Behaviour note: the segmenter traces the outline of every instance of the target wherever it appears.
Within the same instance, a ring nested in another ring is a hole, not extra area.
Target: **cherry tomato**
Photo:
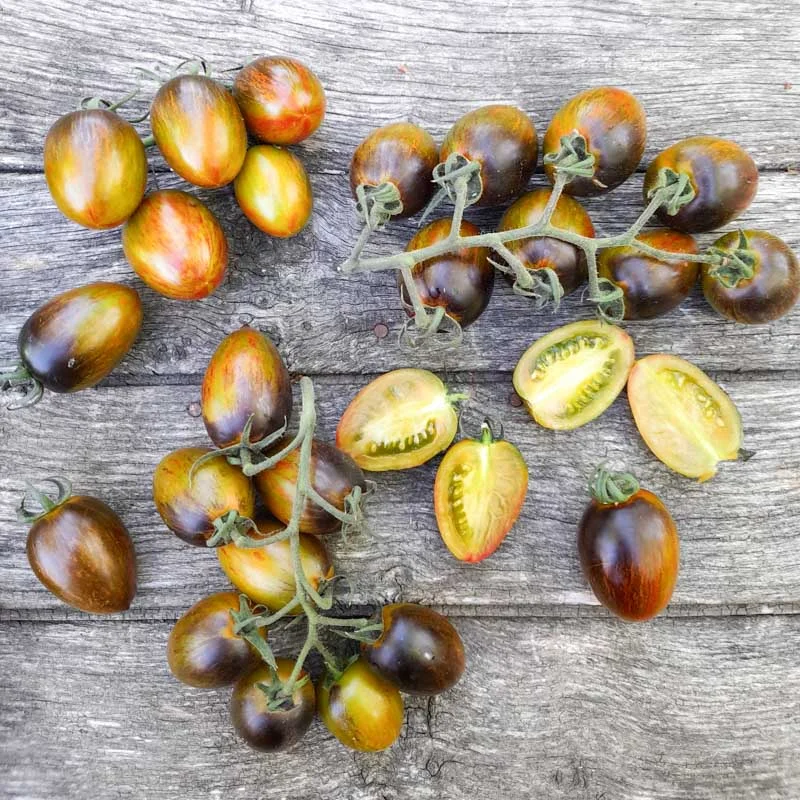
[[[463,327],[467,327],[481,315],[489,303],[494,287],[494,269],[489,260],[489,248],[463,248],[421,262],[413,268],[412,273],[423,304],[428,307],[444,306],[446,313]],[[446,218],[434,221],[418,232],[407,245],[407,251],[423,248],[447,238],[450,232],[451,220]],[[479,228],[470,222],[461,221],[460,236],[473,236],[481,234]],[[410,300],[401,277],[398,272],[398,282],[404,302],[410,309]]]
[[[188,193],[176,190],[159,190],[147,196],[136,211],[127,221],[122,232],[122,243],[125,256],[138,275],[148,286],[166,297],[182,300],[195,300],[209,296],[222,282],[227,268],[228,254],[227,240],[221,226],[212,212],[200,201]]]
[[[292,58],[280,57],[262,57],[251,62],[238,73],[233,86],[233,94],[240,108],[248,130],[252,136],[262,142],[281,145],[292,145],[303,141],[316,131],[324,118],[326,103],[325,92],[318,78],[306,65]]]
[[[293,691],[291,708],[270,710],[266,693],[259,684],[268,685],[272,677],[272,669],[265,664],[241,678],[236,684],[231,699],[230,712],[233,725],[238,735],[249,745],[258,750],[269,752],[287,749],[299,741],[309,728],[314,717],[316,705],[314,685],[309,681]],[[293,661],[283,658],[277,658],[278,677],[282,682],[287,680],[293,668]],[[300,676],[306,676],[304,670]]]
[[[396,216],[400,218],[413,216],[425,206],[433,192],[432,172],[439,160],[439,151],[431,135],[420,127],[408,122],[398,122],[374,129],[355,150],[350,167],[350,184],[355,198],[357,186],[375,187],[388,183],[393,184],[399,192],[402,209]]]
[[[434,488],[434,503],[437,522],[444,543],[457,559],[470,562],[480,561],[490,555],[498,548],[516,521],[527,493],[528,473],[526,464],[519,450],[508,441],[494,440],[488,423],[484,423],[480,439],[464,439],[448,450],[438,468]]]
[[[587,262],[583,250],[571,244],[549,237],[534,237],[509,242],[505,244],[524,264],[530,270],[548,267],[556,272],[565,294],[570,294],[587,280]],[[509,207],[500,221],[498,231],[506,231],[534,224],[540,220],[551,193],[549,189],[537,189],[522,196]],[[578,201],[563,194],[558,200],[551,218],[551,224],[557,228],[587,237],[595,237],[594,227],[588,214]]]
[[[313,202],[311,185],[301,160],[290,151],[269,145],[258,145],[249,149],[242,168],[233,183],[236,199],[245,216],[258,228],[271,236],[284,238],[296,235],[305,227],[311,215]]]
[[[191,469],[199,458],[211,452],[211,448],[199,447],[187,447],[172,452],[165,456],[157,466],[153,476],[153,495],[156,507],[167,527],[188,544],[205,547],[207,539],[213,535],[215,520],[234,510],[242,517],[253,518],[255,503],[254,490],[251,482],[238,467],[233,466],[223,457],[212,459],[202,464],[190,478]]]
[[[634,246],[602,249],[598,255],[598,272],[600,276],[609,279],[623,290],[625,319],[648,319],[662,315],[677,307],[690,293],[697,280],[699,265],[689,258],[676,262],[667,262],[644,254]],[[685,253],[690,257],[698,252],[696,242],[690,235],[667,229],[647,230],[638,235],[637,239],[653,247],[675,253]]]
[[[521,193],[525,188],[535,169],[538,153],[538,144],[536,130],[530,118],[519,108],[507,105],[488,105],[466,113],[453,125],[447,134],[441,147],[440,158],[443,163],[453,153],[458,153],[471,161],[479,161],[482,186],[482,192],[475,206],[490,206],[503,204]]]
[[[696,195],[691,201],[680,208],[675,215],[670,215],[663,205],[655,214],[662,223],[674,229],[690,233],[710,231],[727,224],[740,215],[750,204],[755,196],[758,183],[758,170],[750,155],[734,142],[712,136],[697,136],[682,140],[664,150],[655,157],[647,169],[643,186],[645,202],[648,203],[648,194],[655,186],[659,172],[663,167],[688,175]]]
[[[274,613],[295,598],[296,584],[292,560],[290,540],[286,539],[262,547],[240,548],[232,543],[216,548],[220,565],[231,582],[252,600],[267,607]],[[313,588],[318,589],[322,581],[333,577],[333,566],[329,555],[323,543],[315,535],[301,534],[299,538],[300,557],[303,570]],[[252,538],[266,537],[284,528],[282,524],[261,513],[255,520],[259,533],[249,532]],[[298,607],[294,613],[302,613],[302,609]]]
[[[344,501],[356,485],[366,490],[366,482],[361,468],[346,454],[332,445],[315,439],[312,443],[310,478],[312,488],[328,502],[341,511],[345,510]],[[300,448],[293,451],[273,468],[258,473],[255,477],[256,488],[264,504],[271,514],[283,523],[288,524],[291,518],[296,492],[300,459]],[[307,499],[300,519],[299,530],[304,533],[323,534],[341,529],[341,522],[312,501]],[[278,448],[285,446],[286,442],[278,444]]]
[[[250,437],[252,441],[258,441],[287,423],[291,415],[292,397],[289,373],[276,347],[267,336],[252,328],[245,326],[228,335],[217,348],[210,361],[203,379],[201,395],[202,415],[208,435],[217,447],[224,448],[240,442],[245,425],[252,418]]]
[[[718,461],[737,460],[742,441],[741,417],[729,396],[700,369],[677,356],[658,354],[639,359],[631,370],[627,388],[628,397],[637,427],[647,445],[658,458],[669,467],[682,475],[704,481],[716,475]]]
[[[548,128],[543,141],[544,156],[559,153],[561,138],[577,130],[587,142],[587,151],[595,156],[595,171],[592,178],[574,177],[563,190],[573,196],[596,196],[617,187],[633,174],[644,153],[646,138],[646,115],[638,100],[631,93],[619,88],[606,86],[587,90],[570,99],[557,111]],[[555,181],[554,165],[545,164],[545,172],[551,183]]]
[[[595,320],[586,320],[560,327],[538,340],[525,351],[515,369],[513,379],[514,387],[533,418],[542,426],[556,430],[574,429],[591,421],[604,412],[622,391],[634,361],[634,345],[629,335],[619,327]]]
[[[362,656],[366,662],[403,692],[418,695],[435,695],[447,690],[457,683],[464,671],[465,663],[463,644],[458,633],[448,619],[427,607],[410,603],[385,605],[382,610],[383,631],[379,639],[372,644],[362,643]]]
[[[164,84],[157,92],[151,106],[150,119],[153,136],[166,161],[175,172],[190,183],[207,188],[215,188],[228,184],[235,178],[242,166],[247,148],[247,133],[239,106],[226,88],[207,76],[184,74],[176,77]]]
[[[103,109],[78,110],[61,117],[49,130],[44,144],[44,168],[47,184],[55,203],[64,215],[85,227],[102,229],[115,227],[123,223],[137,208],[145,192],[148,168],[144,146],[133,126],[113,112]]]
[[[234,592],[220,592],[204,598],[194,605],[177,621],[170,634],[167,647],[168,664],[173,675],[181,682],[199,688],[217,688],[234,683],[239,677],[253,669],[261,663],[261,657],[249,643],[234,632],[234,622],[230,612],[240,610],[239,595]]]
[[[363,469],[371,471],[406,469],[421,465],[449,446],[457,431],[458,417],[453,404],[457,397],[448,394],[448,390],[439,378],[429,371],[418,369],[401,369],[386,373],[372,381],[357,394],[345,411],[337,427],[336,444]]]
[[[746,230],[727,233],[716,241],[712,248],[730,254],[738,252],[752,260],[753,277],[734,276],[727,277],[725,268],[717,269],[707,264],[703,265],[702,285],[706,299],[721,315],[741,323],[754,324],[770,322],[788,313],[794,306],[800,296],[800,265],[795,254],[781,239],[765,231]]]
[[[342,744],[354,750],[371,752],[383,750],[389,747],[398,739],[404,720],[404,709],[402,697],[395,686],[372,669],[363,658],[359,658],[347,667],[340,677],[328,686],[324,681],[317,691],[319,715],[327,728]]]

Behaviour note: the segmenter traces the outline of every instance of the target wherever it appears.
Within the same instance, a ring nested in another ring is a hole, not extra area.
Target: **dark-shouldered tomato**
[[[168,639],[167,657],[170,670],[179,681],[197,688],[217,688],[231,684],[261,663],[261,657],[249,643],[234,632],[235,625],[231,613],[240,609],[239,595],[234,592],[221,592],[203,598],[182,615],[173,628]],[[264,629],[259,629],[264,636]]]
[[[312,188],[303,164],[297,156],[288,150],[269,145],[258,145],[249,149],[241,170],[234,181],[234,189],[237,202],[246,217],[258,228],[271,236],[282,238],[294,236],[304,228],[311,216],[313,204]]]
[[[443,305],[448,316],[456,320],[462,328],[467,327],[481,315],[489,303],[494,287],[494,269],[489,260],[489,248],[462,248],[418,263],[411,271],[423,305],[432,308]],[[418,232],[409,243],[406,250],[410,251],[429,246],[448,237],[452,220],[445,218],[434,221]],[[480,229],[471,222],[462,221],[459,233],[462,237],[480,235]],[[401,276],[398,272],[398,282],[403,300],[410,310],[410,300]]]
[[[521,193],[525,188],[536,167],[538,152],[538,142],[535,128],[529,117],[520,109],[514,106],[497,104],[484,106],[464,114],[451,128],[445,138],[440,151],[440,161],[444,163],[452,153],[457,153],[469,160],[480,162],[480,175],[482,183],[482,192],[475,206],[491,206],[505,203]]]
[[[679,261],[664,261],[644,253],[634,246],[607,248],[598,253],[598,272],[601,277],[607,278],[622,289],[624,300],[624,318],[629,320],[653,318],[666,313],[677,307],[689,294],[697,281],[699,265],[689,258]],[[689,256],[697,254],[697,244],[690,235],[668,229],[658,229],[642,232],[636,239],[649,246],[674,253],[685,253]]]
[[[549,237],[534,237],[507,242],[506,246],[518,257],[529,270],[551,268],[556,272],[565,294],[571,293],[587,280],[587,265],[585,253],[574,245]],[[537,189],[522,196],[507,209],[499,224],[498,231],[506,231],[534,224],[540,220],[551,193],[550,189]],[[587,237],[594,237],[595,233],[593,224],[587,212],[579,202],[563,194],[558,200],[550,221],[554,227]]]
[[[73,112],[59,118],[49,130],[44,144],[44,171],[49,190],[57,206],[66,217],[86,227],[99,229],[112,228],[122,224],[136,209],[144,195],[147,179],[147,160],[144,146],[133,126],[113,112],[103,109],[87,109]]]
[[[316,131],[324,117],[326,105],[325,92],[316,75],[304,64],[296,59],[284,57],[261,57],[249,63],[238,74],[233,85],[233,94],[240,108],[248,130],[252,136],[262,142],[281,145],[292,145],[303,141]]]
[[[514,370],[513,386],[533,418],[542,426],[557,430],[574,429],[595,419],[610,406],[623,389],[634,361],[634,346],[631,337],[619,327],[596,320],[586,320],[560,327],[538,340],[525,351]]]
[[[309,728],[314,718],[316,703],[314,684],[309,681],[293,690],[291,707],[270,710],[268,695],[261,685],[268,686],[273,676],[271,668],[264,664],[239,679],[234,688],[230,705],[231,721],[238,735],[250,746],[260,751],[271,752],[287,749],[299,741]],[[280,680],[286,682],[295,664],[289,659],[277,658],[277,675]],[[307,674],[303,670],[301,678]]]
[[[746,230],[727,233],[716,241],[711,247],[717,251],[746,258],[751,263],[752,275],[731,273],[726,264],[720,267],[704,264],[702,274],[702,285],[706,299],[717,312],[729,319],[748,324],[758,324],[773,321],[788,313],[796,304],[800,295],[800,264],[794,252],[778,237],[765,231]]]
[[[190,544],[205,547],[207,541],[214,533],[214,521],[233,510],[241,517],[252,518],[255,504],[254,490],[251,482],[238,467],[229,464],[224,457],[215,458],[204,462],[191,476],[191,470],[198,459],[212,451],[205,447],[189,447],[179,449],[165,456],[156,467],[153,477],[153,496],[156,507],[165,524],[180,538]]]
[[[678,473],[703,481],[715,476],[719,461],[737,460],[742,442],[742,427],[739,413],[729,396],[698,367],[676,356],[664,354],[654,354],[638,360],[631,371],[627,386],[628,397],[635,422],[644,441],[659,460]]]
[[[166,297],[182,300],[194,300],[207,297],[219,286],[225,276],[228,260],[228,249],[226,237],[217,219],[207,206],[188,193],[176,190],[159,190],[147,196],[126,223],[122,232],[122,244],[126,258],[138,275],[148,286]]]
[[[320,717],[328,730],[344,745],[354,750],[365,752],[373,752],[387,749],[398,739],[404,720],[404,709],[402,697],[395,686],[372,669],[363,658],[359,658],[347,667],[340,677],[329,685],[324,682],[317,690],[317,703]]]
[[[458,633],[448,619],[427,607],[410,603],[401,603],[384,606],[381,613],[383,628],[381,635],[375,642],[362,644],[362,656],[366,662],[403,692],[418,695],[431,695],[438,694],[454,686],[463,674],[465,663],[463,643]]]
[[[484,422],[481,439],[464,439],[449,449],[442,460],[437,471],[434,488],[434,506],[439,531],[446,546],[457,559],[470,562],[480,561],[493,553],[503,541],[518,517],[527,492],[528,482],[528,470],[520,451],[511,443],[493,438],[489,425]]]
[[[209,436],[217,447],[224,448],[240,442],[245,425],[252,418],[250,437],[252,441],[257,441],[274,432],[289,421],[292,408],[292,393],[289,373],[277,349],[269,337],[252,328],[244,326],[225,337],[214,353],[205,372],[201,393],[202,416]]]
[[[247,133],[240,109],[230,92],[222,85],[205,75],[184,74],[171,79],[158,90],[151,105],[150,118],[152,132],[160,151],[171,168],[189,183],[208,188],[216,188],[230,183],[241,169],[247,149]]]
[[[336,444],[363,469],[373,471],[405,469],[421,465],[449,446],[457,431],[458,417],[453,404],[460,397],[449,394],[447,388],[437,376],[427,370],[415,369],[402,369],[389,372],[373,380],[355,396],[345,411],[337,427]]]
[[[758,170],[751,156],[735,142],[712,136],[695,136],[680,141],[659,153],[648,166],[643,186],[645,204],[649,201],[648,194],[655,186],[660,170],[665,167],[688,176],[696,196],[672,216],[664,205],[655,214],[662,223],[674,229],[690,233],[710,231],[725,225],[737,217],[749,206],[756,194],[758,183]]]
[[[350,167],[350,184],[355,198],[357,186],[377,187],[387,183],[394,185],[398,191],[402,209],[396,216],[400,218],[412,216],[423,208],[433,194],[432,172],[439,160],[439,150],[430,134],[419,126],[409,122],[398,122],[375,129],[361,142],[354,152]]]
[[[574,177],[563,190],[574,196],[596,196],[617,187],[633,174],[644,153],[646,138],[646,116],[641,104],[632,94],[620,88],[604,86],[587,90],[568,100],[555,114],[545,134],[542,151],[545,156],[559,152],[561,138],[577,131],[587,142],[587,151],[595,156],[595,171],[592,178]],[[545,163],[545,172],[551,183],[555,181],[555,167]]]

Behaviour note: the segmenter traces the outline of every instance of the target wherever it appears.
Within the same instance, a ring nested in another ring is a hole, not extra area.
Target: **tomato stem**
[[[641,489],[638,482],[633,474],[625,472],[613,473],[601,465],[596,470],[589,484],[589,492],[597,502],[603,505],[615,505],[626,502]]]

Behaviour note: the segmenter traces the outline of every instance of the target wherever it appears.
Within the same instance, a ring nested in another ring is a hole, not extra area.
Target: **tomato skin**
[[[269,337],[252,328],[244,326],[225,337],[214,353],[205,372],[201,392],[202,416],[208,435],[217,447],[224,448],[240,442],[243,430],[249,419],[253,417],[250,437],[252,441],[258,441],[279,428],[291,418],[292,396],[290,376],[279,352]]]
[[[395,686],[372,669],[363,658],[359,658],[346,669],[339,679],[328,686],[323,683],[317,690],[317,698],[319,715],[328,730],[344,745],[354,750],[365,752],[374,752],[387,749],[398,739],[404,720],[404,709],[402,697]]]
[[[312,445],[310,476],[311,484],[318,494],[338,509],[344,512],[344,501],[356,485],[366,490],[366,482],[362,470],[347,454],[330,444],[314,439]],[[289,522],[296,493],[301,449],[297,448],[271,469],[262,471],[255,476],[256,489],[269,512],[285,525]],[[340,530],[342,523],[329,513],[308,499],[300,518],[299,529],[302,533],[323,534]],[[284,442],[277,444],[278,448],[285,446]]]
[[[142,319],[142,308],[139,296],[135,290],[122,284],[99,282],[73,289],[56,296],[38,308],[25,322],[18,337],[18,348],[22,362],[28,370],[46,389],[58,393],[75,392],[96,385],[112,371],[128,352],[138,336]]]
[[[238,735],[250,746],[260,751],[271,752],[287,749],[299,741],[309,728],[314,717],[316,705],[315,690],[310,680],[292,694],[293,706],[287,710],[269,711],[267,697],[257,684],[269,684],[271,677],[271,668],[264,664],[239,679],[234,688],[230,706],[231,721]],[[283,658],[277,658],[278,676],[284,682],[289,676],[293,668],[293,661]]]
[[[494,286],[494,269],[489,260],[489,248],[463,248],[419,263],[411,271],[423,304],[428,307],[444,306],[448,315],[454,319],[464,328],[473,323],[483,312],[490,301]],[[445,217],[429,224],[415,235],[406,247],[407,251],[423,248],[447,238],[450,232],[451,220]],[[480,228],[467,221],[461,221],[460,236],[474,236],[480,234]],[[398,271],[398,284],[403,300],[408,306],[410,301],[401,276]]]
[[[585,253],[574,245],[549,237],[534,237],[505,243],[507,247],[531,270],[548,267],[555,270],[566,296],[587,281],[587,265]],[[505,231],[528,226],[540,220],[551,193],[550,189],[537,189],[523,195],[508,208],[500,222],[498,230]],[[562,193],[551,216],[551,224],[555,227],[587,237],[593,238],[595,234],[594,226],[588,214],[579,202]]]
[[[622,288],[624,297],[624,318],[629,320],[654,318],[672,310],[687,298],[697,280],[700,265],[688,259],[677,262],[666,262],[644,254],[632,246],[603,249],[598,254],[598,273]],[[636,238],[653,247],[677,253],[697,254],[697,243],[690,235],[668,229],[657,229],[641,232]]]
[[[306,225],[312,213],[313,202],[311,185],[304,167],[299,158],[290,151],[270,145],[257,145],[249,149],[241,170],[234,181],[234,190],[237,202],[245,215],[257,228],[274,237],[285,238],[298,234]]]
[[[764,231],[747,230],[742,231],[748,242],[748,248],[756,259],[755,272],[752,278],[740,281],[736,287],[727,287],[710,274],[711,265],[703,264],[702,283],[705,298],[717,312],[731,320],[747,324],[758,324],[773,321],[787,314],[797,302],[800,295],[800,264],[795,254],[780,238]],[[738,249],[740,235],[737,230],[724,235],[715,242],[712,247],[732,253]]]
[[[464,671],[465,663],[463,644],[458,633],[448,619],[427,607],[410,603],[401,603],[384,606],[381,613],[384,629],[379,639],[372,644],[362,643],[362,658],[381,675],[403,692],[416,695],[435,695],[447,690],[457,683]]]
[[[207,76],[184,74],[171,79],[158,90],[151,105],[150,119],[152,132],[160,151],[171,168],[189,183],[208,188],[217,188],[232,182],[242,166],[247,148],[246,128],[239,107],[230,92],[223,86]]]
[[[26,547],[29,563],[37,578],[48,590],[65,603],[82,611],[98,614],[118,613],[129,608],[136,592],[136,559],[132,540],[121,519],[108,505],[98,499],[87,496],[73,496],[34,522],[28,534]]]
[[[179,681],[197,688],[213,689],[233,684],[240,676],[261,664],[261,657],[249,643],[234,632],[234,622],[230,612],[240,609],[239,595],[234,592],[221,592],[203,598],[184,613],[176,623],[169,636],[167,648],[167,657],[170,670]]]
[[[668,604],[677,580],[679,564],[679,541],[675,523],[661,500],[651,492],[639,489],[630,499],[618,504],[602,504],[593,499],[585,512],[578,529],[578,547],[582,569],[598,600],[618,616],[629,621],[641,621],[649,619],[660,613]]]
[[[357,147],[352,158],[350,168],[350,184],[354,198],[359,185],[376,187],[384,183],[391,183],[398,189],[403,208],[396,218],[406,218],[414,215],[426,205],[433,193],[432,172],[439,160],[439,150],[430,134],[420,127],[408,122],[399,122],[380,127],[372,131]]]
[[[134,127],[115,113],[102,109],[75,111],[59,118],[49,130],[44,144],[44,169],[48,187],[57,206],[65,216],[83,226],[96,229],[113,228],[123,223],[137,208],[145,192],[148,171],[145,149]]]
[[[243,115],[248,132],[255,138],[262,142],[281,145],[292,145],[303,141],[316,131],[324,117],[326,105],[325,92],[316,75],[303,63],[295,59],[283,57],[263,57],[250,62],[238,74],[233,85],[233,94]]]
[[[707,232],[728,224],[746,210],[755,196],[758,184],[758,169],[749,154],[734,142],[712,136],[696,136],[679,141],[658,154],[648,167],[643,184],[644,202],[648,202],[648,193],[653,187],[662,168],[669,168],[676,172],[687,174],[697,195],[673,215],[668,214],[664,206],[658,209],[656,216],[664,224],[674,229],[689,233]]]
[[[443,163],[451,153],[459,153],[469,160],[479,161],[483,191],[475,206],[490,206],[503,204],[521,193],[525,188],[536,167],[538,152],[538,142],[535,128],[529,117],[517,107],[508,105],[487,105],[466,113],[453,125],[447,134],[441,148],[440,159]]]
[[[206,541],[214,532],[214,520],[235,509],[240,516],[252,518],[255,504],[254,490],[251,481],[236,467],[228,463],[224,457],[212,459],[199,467],[190,482],[190,472],[195,462],[202,456],[213,450],[205,447],[186,447],[169,453],[158,463],[153,476],[153,496],[156,507],[165,524],[182,540],[193,545],[205,547]]]

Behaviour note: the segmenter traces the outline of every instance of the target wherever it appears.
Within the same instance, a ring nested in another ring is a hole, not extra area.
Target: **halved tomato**
[[[544,427],[557,430],[573,429],[585,424],[602,414],[622,391],[634,361],[634,346],[631,337],[620,327],[596,320],[588,320],[574,323],[558,328],[535,342],[522,356],[515,369],[513,377],[514,388],[535,420]]]
[[[682,475],[704,481],[714,476],[720,461],[737,460],[742,442],[742,428],[740,415],[732,400],[712,379],[696,366],[676,356],[664,354],[649,355],[635,363],[628,380],[628,397],[637,427],[645,442],[660,461]]]

